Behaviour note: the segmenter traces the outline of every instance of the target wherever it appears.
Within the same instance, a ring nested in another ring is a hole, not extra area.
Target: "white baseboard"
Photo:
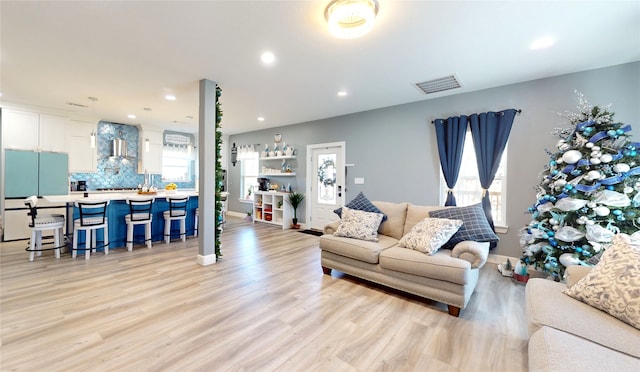
[[[215,254],[207,255],[206,256],[200,255],[197,256],[197,263],[201,265],[202,266],[206,266],[217,263],[216,262],[216,257],[217,256]]]
[[[246,213],[230,211],[227,211],[226,214],[227,216],[231,216],[235,217],[242,218],[246,217],[248,215]]]

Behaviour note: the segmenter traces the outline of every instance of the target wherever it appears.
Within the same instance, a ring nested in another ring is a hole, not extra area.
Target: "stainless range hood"
[[[127,145],[127,141],[121,138],[116,138],[112,140],[111,147],[111,157],[128,157]]]

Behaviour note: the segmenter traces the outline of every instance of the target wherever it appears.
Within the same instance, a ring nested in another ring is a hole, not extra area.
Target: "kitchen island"
[[[163,212],[169,209],[169,204],[166,200],[166,196],[189,196],[187,207],[186,230],[187,236],[193,235],[194,231],[195,210],[198,206],[198,192],[191,190],[180,190],[174,194],[167,194],[162,190],[155,194],[147,194],[141,195],[134,191],[126,192],[95,192],[89,191],[86,198],[82,192],[73,193],[68,195],[45,196],[44,199],[53,203],[66,203],[67,211],[66,215],[67,235],[70,244],[73,233],[73,220],[79,217],[79,211],[74,205],[74,201],[109,200],[107,213],[109,232],[109,249],[126,246],[126,236],[127,226],[125,222],[125,217],[129,212],[129,207],[126,203],[126,198],[141,197],[150,197],[155,199],[152,208],[152,241],[155,242],[164,240],[164,223]],[[144,237],[135,238],[141,235],[143,230],[136,230],[134,240],[135,244],[141,243]],[[79,247],[84,245],[84,236],[79,236]],[[103,240],[101,231],[96,239]],[[82,254],[83,250],[77,253]],[[99,247],[99,251],[104,249]]]

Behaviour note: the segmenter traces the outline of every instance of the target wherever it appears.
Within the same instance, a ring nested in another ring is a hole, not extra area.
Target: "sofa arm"
[[[480,268],[486,263],[488,255],[489,249],[489,242],[463,241],[457,244],[453,249],[451,255],[452,257],[462,259],[467,261],[471,263],[471,268],[473,269]]]
[[[586,266],[576,265],[566,266],[565,275],[567,289],[572,286],[591,271],[592,267]]]
[[[326,225],[325,226],[323,230],[324,234],[329,234],[333,235],[333,234],[337,229],[340,224],[341,221],[335,221],[331,223]]]

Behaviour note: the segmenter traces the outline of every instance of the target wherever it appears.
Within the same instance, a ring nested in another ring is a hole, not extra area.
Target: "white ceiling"
[[[197,131],[199,79],[215,80],[223,90],[223,133],[230,134],[303,122],[552,76],[640,60],[640,1],[417,1],[379,0],[380,9],[374,30],[360,40],[338,40],[328,34],[323,14],[327,1],[128,1],[0,1],[1,39],[0,90],[4,103],[27,104],[70,112],[69,116],[88,116],[119,123],[162,127],[192,132]],[[463,88],[425,96],[412,84],[455,74]],[[533,51],[528,48],[537,37],[553,36],[557,43],[548,49]],[[268,49],[276,55],[276,64],[264,67],[259,54]],[[178,97],[174,102],[163,99],[168,92]],[[74,108],[66,102],[85,104],[89,108]],[[347,97],[337,97],[338,90],[347,90]],[[100,100],[94,104],[87,97],[96,97]],[[136,119],[126,118],[131,113],[138,115]],[[258,123],[258,115],[267,119]]]

